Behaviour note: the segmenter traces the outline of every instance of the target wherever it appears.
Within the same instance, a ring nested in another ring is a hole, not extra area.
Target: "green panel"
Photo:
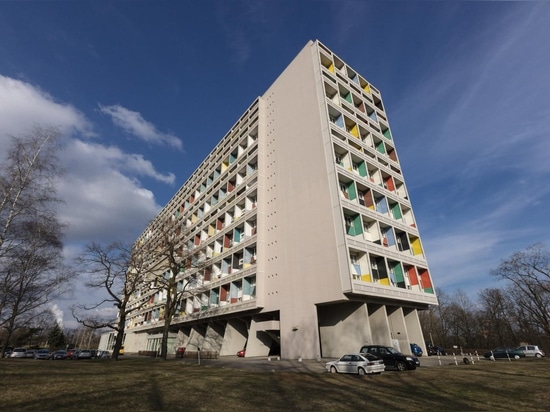
[[[353,181],[349,183],[348,187],[348,191],[349,199],[352,200],[356,199],[357,195],[354,182]]]
[[[358,171],[359,171],[360,176],[364,177],[368,174],[366,165],[364,161],[362,161],[359,165]]]
[[[349,93],[343,98],[346,98],[344,99],[350,103],[352,103],[352,100],[351,93]]]
[[[376,150],[381,153],[383,154],[387,153],[385,151],[385,147],[383,143],[384,142],[380,142],[376,147]]]
[[[395,276],[397,282],[404,282],[404,278],[403,271],[402,267],[400,263],[397,263],[394,267],[393,269]]]
[[[356,215],[353,222],[354,230],[354,235],[356,236],[362,234],[362,229],[363,225],[362,224],[362,220],[360,215]]]
[[[429,287],[428,288],[424,288],[424,292],[434,294],[434,292],[433,288]]]
[[[392,138],[391,134],[389,129],[387,129],[383,131],[383,135],[388,139],[391,140]]]
[[[392,214],[395,220],[396,219],[401,219],[402,217],[401,211],[398,204],[397,203],[391,206],[391,208]]]
[[[235,228],[234,231],[234,241],[236,242],[240,242],[241,238],[241,230],[237,228]]]

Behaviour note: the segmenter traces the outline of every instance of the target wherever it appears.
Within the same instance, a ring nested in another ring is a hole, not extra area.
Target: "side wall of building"
[[[265,274],[265,310],[279,310],[280,320],[281,354],[283,358],[314,358],[320,355],[320,345],[315,303],[343,299],[340,274],[347,269],[340,266],[338,255],[344,252],[343,234],[335,229],[335,213],[340,221],[340,212],[333,205],[336,195],[333,181],[327,172],[327,161],[330,144],[326,129],[328,125],[325,106],[320,103],[320,82],[318,70],[316,46],[311,43],[306,46],[262,97],[265,101],[265,131],[260,137],[265,148],[264,168],[265,186],[261,200],[265,216],[265,224],[262,233],[266,253],[261,257],[268,269]]]

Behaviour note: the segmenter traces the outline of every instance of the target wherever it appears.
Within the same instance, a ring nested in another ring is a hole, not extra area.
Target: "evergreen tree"
[[[58,324],[57,322],[56,322],[49,334],[48,337],[48,341],[50,346],[54,349],[61,349],[65,348],[66,344],[66,341],[65,336],[62,330]]]

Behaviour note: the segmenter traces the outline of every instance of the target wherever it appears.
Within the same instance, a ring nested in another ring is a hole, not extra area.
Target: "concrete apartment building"
[[[310,41],[262,96],[255,100],[159,214],[156,220],[171,218],[181,222],[181,244],[203,264],[193,284],[183,296],[178,313],[173,321],[171,347],[183,346],[190,350],[214,350],[224,357],[246,348],[246,356],[280,355],[283,359],[337,357],[348,351],[358,351],[363,344],[388,344],[410,354],[409,343],[425,344],[417,312],[438,303],[380,92],[362,76],[318,41]],[[125,338],[125,351],[157,350],[163,321],[163,294],[145,285],[134,301],[148,303],[129,317]],[[156,235],[150,226],[139,239]],[[181,283],[190,275],[191,270],[183,273]]]

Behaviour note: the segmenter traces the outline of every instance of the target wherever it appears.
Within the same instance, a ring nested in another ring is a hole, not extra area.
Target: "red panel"
[[[409,266],[407,269],[407,271],[411,285],[418,285],[418,278],[415,270],[413,266]]]
[[[429,274],[427,270],[425,269],[420,269],[419,272],[422,283],[422,287],[425,289],[426,288],[432,288],[432,286]]]

